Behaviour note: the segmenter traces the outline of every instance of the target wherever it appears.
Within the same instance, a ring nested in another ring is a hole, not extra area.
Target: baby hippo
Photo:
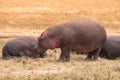
[[[45,53],[44,52],[42,56],[39,49],[37,49],[36,45],[37,47],[37,40],[35,38],[28,36],[22,36],[24,37],[19,37],[15,39],[8,41],[4,46],[2,50],[2,57],[4,58],[15,57],[13,56],[18,57],[20,57],[25,56],[33,58],[42,57],[42,58],[46,56],[48,54]]]

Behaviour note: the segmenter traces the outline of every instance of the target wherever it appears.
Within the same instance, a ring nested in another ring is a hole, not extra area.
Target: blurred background
[[[104,26],[106,30],[108,35],[115,34],[119,34],[120,32],[120,0],[59,0],[61,1],[57,0],[0,0],[0,37],[14,36],[29,35],[37,36],[38,35],[45,29],[53,25],[75,20],[87,19],[91,19],[96,20],[102,24]]]

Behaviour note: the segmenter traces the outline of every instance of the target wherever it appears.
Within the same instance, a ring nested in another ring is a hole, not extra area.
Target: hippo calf
[[[41,57],[45,57],[46,56],[46,52],[45,54],[44,52],[42,56],[40,52],[39,51],[39,50],[36,49],[37,44],[37,40],[35,38],[28,36],[22,36],[24,37],[19,37],[15,39],[8,41],[4,46],[2,50],[2,57],[5,58],[13,57],[14,56],[19,57],[24,56],[28,56],[34,58]]]
[[[42,52],[40,53],[44,53],[46,50],[50,49],[61,48],[61,52],[60,57],[58,61],[62,61],[62,62],[66,61],[70,61],[70,50],[74,51],[83,52],[89,52],[94,51],[95,53],[93,57],[93,60],[97,60],[98,57],[102,47],[104,44],[106,40],[106,32],[104,28],[97,22],[92,20],[79,20],[75,21],[66,23],[53,26],[45,30],[38,39],[38,43],[42,50],[41,50]],[[89,58],[89,53],[88,56],[87,58]]]
[[[112,36],[108,37],[100,53],[100,57],[110,59],[115,59],[120,57],[120,36]]]

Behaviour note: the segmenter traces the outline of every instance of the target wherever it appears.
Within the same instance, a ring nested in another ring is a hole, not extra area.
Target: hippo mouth
[[[41,56],[39,57],[43,58],[47,57],[47,53],[45,52],[39,55]]]

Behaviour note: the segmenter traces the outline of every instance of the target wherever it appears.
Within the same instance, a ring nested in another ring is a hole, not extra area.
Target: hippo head
[[[60,41],[61,36],[56,33],[57,32],[51,31],[46,30],[46,31],[43,32],[39,38],[38,36],[38,45],[41,49],[42,52],[40,53],[42,53],[49,49],[54,49],[59,47]]]
[[[40,55],[41,58],[43,58],[47,57],[47,53],[44,51],[46,50],[44,50],[38,45],[36,45],[34,49],[34,52]]]
[[[57,46],[57,41],[56,37],[52,34],[51,34],[46,31],[45,32],[44,31],[38,39],[38,43],[40,47],[41,46],[43,50],[51,49],[55,49]]]

